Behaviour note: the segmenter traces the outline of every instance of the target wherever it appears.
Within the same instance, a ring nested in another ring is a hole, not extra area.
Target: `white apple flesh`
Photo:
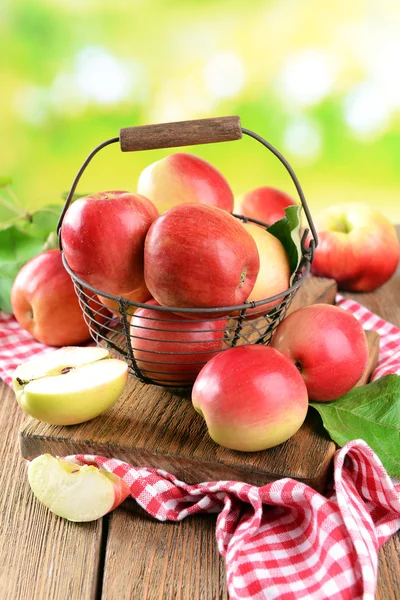
[[[80,423],[94,418],[112,406],[121,395],[127,381],[128,367],[124,361],[111,358],[108,351],[102,348],[92,347],[82,348],[69,347],[55,351],[50,355],[45,355],[22,364],[13,373],[13,383],[18,403],[25,412],[36,419],[55,425],[71,425]]]
[[[80,466],[71,462],[46,454],[36,457],[28,466],[28,480],[35,497],[53,513],[74,522],[89,522],[100,518],[115,508],[129,496],[129,487],[120,477],[89,465]]]

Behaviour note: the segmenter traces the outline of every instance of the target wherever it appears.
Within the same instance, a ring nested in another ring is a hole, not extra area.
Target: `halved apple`
[[[67,347],[31,360],[18,366],[13,375],[13,383],[18,403],[25,412],[36,419],[55,425],[69,425],[81,423],[94,418],[112,406],[121,395],[127,380],[128,366],[124,361],[111,358],[107,349],[96,347]]]
[[[88,522],[100,518],[115,508],[129,496],[129,487],[120,477],[89,465],[80,466],[71,462],[55,457],[49,454],[44,454],[37,457],[28,465],[28,479],[32,490],[37,499],[55,514],[74,522]]]

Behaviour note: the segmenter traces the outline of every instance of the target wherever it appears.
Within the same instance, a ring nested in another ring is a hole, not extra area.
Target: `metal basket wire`
[[[149,304],[130,301],[122,297],[114,296],[91,286],[76,275],[69,266],[63,253],[63,262],[73,281],[85,319],[93,339],[97,345],[106,347],[126,361],[132,374],[143,382],[168,387],[187,387],[192,385],[203,365],[215,355],[232,347],[249,344],[268,344],[276,328],[284,318],[295,295],[309,273],[317,237],[305,198],[296,176],[284,157],[264,139],[251,131],[241,128],[241,132],[256,139],[274,153],[287,169],[297,189],[311,232],[308,228],[304,230],[301,241],[301,260],[296,272],[292,276],[290,287],[278,295],[255,302],[249,302],[236,306],[204,309],[154,306]],[[58,230],[61,248],[61,233],[62,221],[70,203],[81,175],[95,154],[108,144],[116,142],[120,138],[114,138],[101,144],[91,153],[76,176],[59,221]],[[118,309],[110,318],[98,296],[104,297],[117,303]],[[259,221],[240,215],[233,215],[239,219],[267,226]],[[196,318],[190,318],[195,312]]]

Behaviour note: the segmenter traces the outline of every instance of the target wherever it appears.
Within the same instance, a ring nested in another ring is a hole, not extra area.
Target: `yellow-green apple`
[[[260,260],[260,267],[254,288],[247,299],[249,302],[267,299],[288,290],[291,273],[289,259],[282,243],[274,236],[258,225],[249,222],[243,224],[244,228],[250,233],[256,243]],[[282,300],[278,300],[247,310],[246,317],[250,317],[254,318],[263,315]]]
[[[271,224],[284,217],[285,213],[284,208],[293,205],[297,204],[289,195],[282,191],[272,187],[264,186],[253,190],[236,199],[235,204],[235,212],[263,222],[267,224]]]
[[[90,333],[77,297],[71,277],[63,266],[61,252],[57,248],[42,253],[33,258],[24,265],[17,275],[11,291],[11,303],[14,315],[21,326],[25,329],[36,339],[42,343],[51,346],[59,346],[79,344],[87,341],[90,337]],[[85,290],[90,299],[89,304],[93,312],[93,317],[99,325],[103,324],[109,315],[105,308],[101,306],[92,292]]]
[[[240,222],[227,212],[217,208],[200,204],[183,204],[170,209],[156,220],[149,229],[146,239],[144,264],[145,282],[152,296],[161,306],[185,308],[205,308],[231,306],[243,303],[249,296],[255,284],[260,264],[256,243]],[[207,319],[206,313],[200,314],[186,316]]]
[[[204,364],[222,349],[226,324],[226,319],[222,319],[205,321],[189,320],[173,313],[154,310],[159,305],[155,300],[151,300],[147,303],[150,308],[138,308],[131,320],[131,340],[134,356],[140,369],[145,376],[161,384],[178,384],[185,385],[193,382]]]
[[[18,403],[25,412],[36,419],[55,425],[71,425],[81,423],[94,418],[112,406],[121,395],[127,381],[128,367],[124,361],[111,358],[107,350],[99,347],[66,347],[49,354],[43,355],[23,363],[16,368],[13,375],[13,385]]]
[[[140,195],[122,191],[109,191],[90,195],[79,199],[70,206],[64,218],[61,231],[62,245],[67,262],[71,269],[88,284],[104,292],[117,296],[127,297],[131,300],[142,301],[151,297],[145,286],[143,272],[143,257],[145,237],[151,224],[158,216],[158,211],[151,201]],[[109,307],[115,310],[114,304]]]
[[[174,153],[148,166],[141,172],[138,182],[138,192],[149,198],[157,207],[161,214],[172,207],[184,203],[200,203],[218,207],[232,213],[234,200],[232,192],[226,180],[220,172],[212,165],[199,157],[186,153]]]
[[[271,345],[293,361],[304,379],[310,400],[325,402],[336,399],[348,392],[356,385],[366,368],[368,359],[368,347],[365,333],[361,325],[352,314],[338,307],[325,304],[315,304],[297,310],[287,317],[278,327],[273,336]]]
[[[70,461],[55,457],[49,454],[43,454],[33,459],[30,463],[28,469],[28,480],[35,497],[54,514],[74,522],[89,522],[100,518],[120,505],[128,496],[130,492],[127,483],[120,477],[91,465],[85,465],[81,466]]]
[[[395,271],[399,261],[400,248],[394,225],[381,214],[366,204],[360,203],[344,203],[329,207],[318,214],[315,221],[319,241],[315,253],[311,271],[316,275],[332,278],[336,280],[340,289],[361,292],[368,292],[374,290],[388,281]]]
[[[289,359],[279,352],[270,347],[258,345],[247,345],[226,350],[211,359],[199,373],[192,390],[192,402],[195,409],[205,420],[210,437],[219,445],[235,450],[250,452],[262,450],[281,444],[295,434],[304,421],[308,407],[308,399],[306,387],[300,373]]]

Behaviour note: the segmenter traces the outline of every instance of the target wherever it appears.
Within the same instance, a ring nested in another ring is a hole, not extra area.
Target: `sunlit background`
[[[13,177],[13,191],[28,208],[60,201],[82,161],[93,147],[105,139],[118,135],[119,128],[131,125],[233,114],[241,116],[242,125],[263,135],[287,156],[299,176],[313,213],[336,202],[364,201],[384,212],[393,222],[400,223],[400,5],[398,0],[336,0],[331,4],[318,0],[103,0],[3,0],[0,4],[0,43],[1,77],[0,110],[0,175]],[[253,140],[249,140],[191,148],[221,169],[237,195],[261,185],[273,185],[295,195],[293,185],[277,160]],[[115,145],[102,151],[82,180],[80,191],[86,193],[117,188],[135,191],[140,169],[168,152],[158,151],[123,155]],[[3,206],[0,217],[3,222],[13,216]]]

